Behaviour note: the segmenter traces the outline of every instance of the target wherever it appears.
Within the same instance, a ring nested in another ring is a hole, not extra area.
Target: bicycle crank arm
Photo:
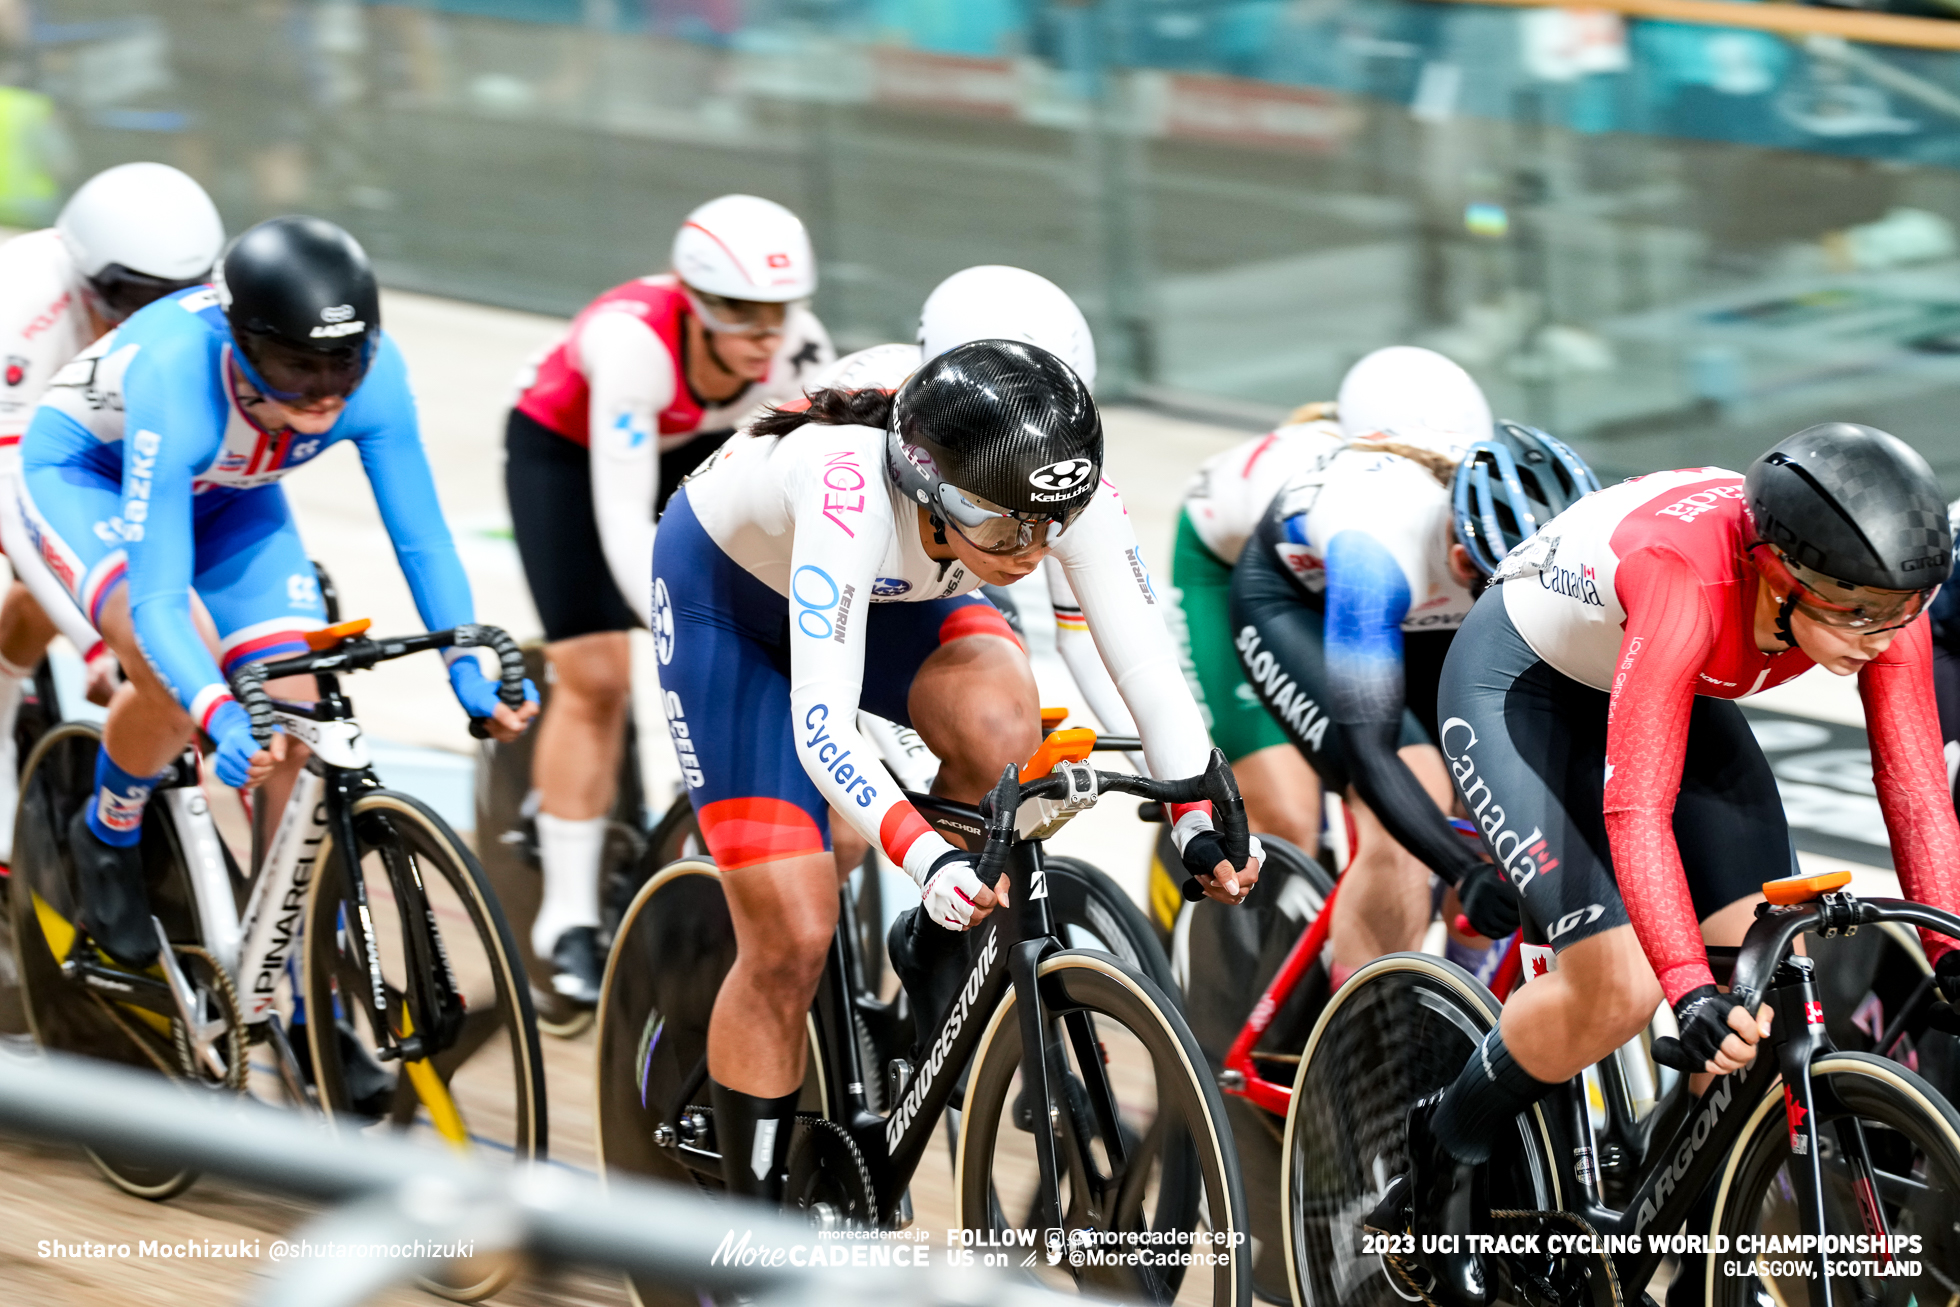
[[[72,958],[62,964],[63,974],[70,980],[109,999],[148,1011],[167,1018],[179,1014],[175,997],[165,983],[84,958]]]
[[[151,918],[160,946],[159,960],[194,1059],[209,1069],[222,1081],[230,1074],[217,1045],[226,1031],[227,1021],[222,1014],[217,1020],[203,1020],[201,1014],[203,1005],[179,965],[174,949],[161,923]]]

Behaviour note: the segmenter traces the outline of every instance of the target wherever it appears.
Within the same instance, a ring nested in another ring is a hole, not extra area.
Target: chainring
[[[802,1212],[823,1228],[876,1228],[879,1223],[877,1198],[861,1151],[842,1126],[812,1113],[799,1113],[789,1157],[784,1209]]]

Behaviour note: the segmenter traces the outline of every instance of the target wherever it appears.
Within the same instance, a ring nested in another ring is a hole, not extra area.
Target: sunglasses
[[[1927,606],[1940,589],[1938,585],[1918,590],[1889,590],[1846,584],[1807,567],[1765,542],[1759,542],[1749,551],[1773,586],[1797,596],[1796,608],[1816,623],[1865,635],[1899,629],[1911,623]]]
[[[764,339],[783,335],[786,328],[788,305],[784,303],[735,299],[689,288],[687,292],[691,308],[704,325],[712,332],[755,339]]]

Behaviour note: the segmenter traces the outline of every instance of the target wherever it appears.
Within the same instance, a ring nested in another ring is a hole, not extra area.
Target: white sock
[[[543,898],[531,932],[533,952],[540,958],[549,961],[553,946],[564,932],[575,927],[600,925],[597,896],[601,857],[607,823],[605,817],[570,821],[539,812],[536,821],[544,884]]]
[[[25,681],[32,671],[22,671],[0,658],[0,863],[11,863],[11,850],[18,796],[18,760],[16,753],[15,729]]]

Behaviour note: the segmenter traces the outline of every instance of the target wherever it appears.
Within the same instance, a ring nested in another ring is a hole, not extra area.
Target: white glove
[[[921,887],[925,912],[937,925],[952,931],[965,931],[971,924],[976,900],[985,887],[974,872],[975,855],[965,850],[951,849],[933,862]]]

